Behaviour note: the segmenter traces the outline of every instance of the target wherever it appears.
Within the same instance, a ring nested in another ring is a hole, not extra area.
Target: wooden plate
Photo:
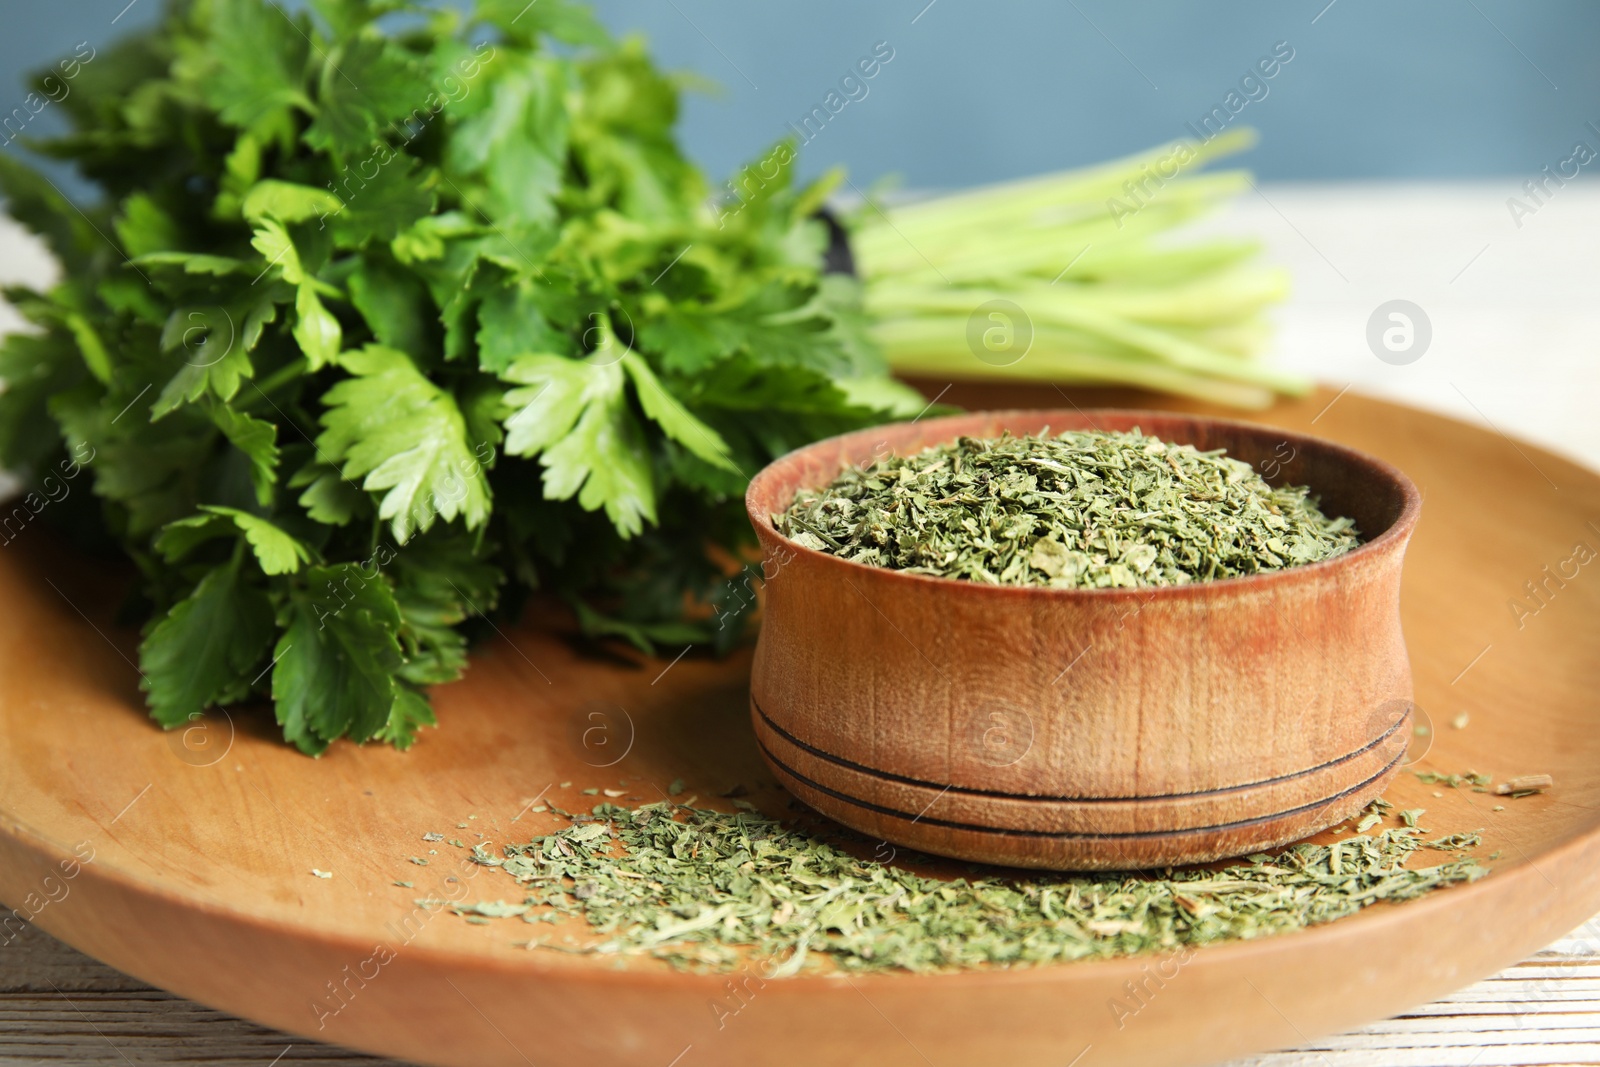
[[[1554,792],[1515,801],[1425,785],[1404,774],[1389,795],[1399,806],[1428,808],[1425,826],[1439,832],[1484,828],[1482,853],[1501,852],[1491,877],[1294,935],[1202,949],[1179,968],[1139,958],[957,975],[814,976],[733,986],[726,976],[679,974],[652,960],[619,961],[514,948],[527,931],[515,920],[479,925],[413,907],[417,896],[518,899],[517,886],[498,872],[458,866],[459,849],[421,840],[427,831],[498,846],[556,825],[525,808],[544,791],[570,809],[591,801],[578,789],[616,786],[646,801],[679,776],[706,802],[741,785],[762,809],[783,814],[789,802],[763,769],[746,718],[747,654],[729,660],[598,658],[553,627],[528,626],[481,647],[466,681],[437,692],[441,727],[408,753],[340,745],[316,762],[285,748],[256,713],[217,718],[200,733],[161,733],[143,715],[129,633],[113,627],[102,605],[106,575],[35,536],[0,550],[0,899],[59,938],[149,982],[259,1022],[326,1041],[435,1064],[764,1065],[1176,1064],[1214,1061],[1305,1040],[1423,1003],[1520,959],[1600,909],[1600,565],[1600,476],[1488,430],[1349,394],[1325,393],[1269,411],[1262,420],[1343,440],[1397,464],[1418,484],[1426,500],[1404,574],[1403,610],[1420,705],[1435,726],[1421,769],[1554,774]],[[956,399],[967,407],[1062,406],[1058,391],[972,386]],[[1082,390],[1068,403],[1149,406],[1151,397]],[[2,943],[21,920],[6,915]]]

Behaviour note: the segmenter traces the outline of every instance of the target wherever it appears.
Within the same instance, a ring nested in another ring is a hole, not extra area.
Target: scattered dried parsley
[[[1478,844],[1476,833],[1424,841],[1416,828],[1400,827],[1327,845],[1297,844],[1274,856],[1259,854],[1221,869],[1190,868],[1143,874],[984,875],[947,880],[865,860],[751,810],[725,813],[660,802],[631,809],[603,802],[588,815],[571,815],[572,826],[504,850],[503,858],[476,847],[475,861],[500,868],[527,888],[525,901],[450,905],[457,913],[478,918],[517,915],[530,924],[579,917],[593,930],[593,939],[531,940],[528,947],[598,955],[649,955],[689,969],[731,970],[758,960],[773,978],[831,965],[847,971],[934,971],[1109,957],[1281,933],[1341,918],[1380,901],[1407,900],[1487,873],[1472,857],[1459,855],[1432,867],[1405,868],[1405,859],[1424,847],[1457,853]]]
[[[1492,775],[1479,773],[1470,769],[1463,774],[1451,774],[1429,771],[1413,771],[1421,784],[1436,784],[1458,789],[1464,786],[1471,786],[1477,791],[1481,791],[1493,781]]]
[[[1359,539],[1351,519],[1325,517],[1305,487],[1271,487],[1251,466],[1220,451],[1201,452],[1134,431],[1072,431],[1056,436],[965,438],[909,456],[887,456],[864,468],[849,468],[825,489],[801,491],[787,511],[772,517],[776,528],[802,545],[858,562],[920,574],[999,584],[1093,587],[1161,586],[1249,574],[1327,559],[1356,547]]]
[[[1423,847],[1431,848],[1443,851],[1463,851],[1474,848],[1481,844],[1481,835],[1477,832],[1457,832],[1434,840],[1422,841]]]

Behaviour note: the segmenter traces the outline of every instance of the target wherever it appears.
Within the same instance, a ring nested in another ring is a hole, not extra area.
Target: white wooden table
[[[1280,314],[1279,358],[1334,384],[1452,414],[1600,467],[1600,261],[1594,256],[1594,235],[1600,234],[1600,189],[1573,182],[1515,227],[1504,202],[1520,190],[1511,180],[1458,185],[1269,186],[1242,199],[1220,224],[1261,234],[1273,258],[1293,271],[1296,294]],[[96,963],[35,930],[0,951],[0,1064],[211,1064],[232,1067],[391,1063],[282,1035],[173,997]],[[1430,1006],[1349,1034],[1242,1061],[1232,1067],[1476,1067],[1600,1063],[1600,923],[1600,918],[1515,967]],[[1396,298],[1416,303],[1430,319],[1433,341],[1420,358],[1403,366],[1380,361],[1366,343],[1367,320],[1378,306]],[[0,281],[36,280],[49,271],[48,261],[7,225],[0,223]],[[0,331],[16,322],[0,305]]]

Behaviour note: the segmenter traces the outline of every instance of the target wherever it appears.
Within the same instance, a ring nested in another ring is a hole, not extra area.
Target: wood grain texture
[[[375,1058],[266,1029],[180,999],[116,972],[32,927],[0,960],[0,1065],[62,1064],[77,1067],[154,1067],[198,1063],[238,1067],[406,1067],[402,1061]],[[1599,916],[1519,964],[1434,1003],[1351,1032],[1313,1040],[1297,1048],[1233,1061],[1227,1067],[1389,1067],[1392,1063],[1428,1067],[1502,1067],[1600,1062],[1600,920]],[[40,995],[54,985],[67,995]],[[63,1023],[63,1007],[70,1010],[76,1021]],[[1095,1062],[1087,1054],[1080,1063],[1087,1067]]]
[[[254,714],[215,720],[216,745],[197,749],[152,728],[140,708],[128,635],[102,609],[105,578],[84,561],[36,543],[0,555],[0,899],[58,936],[138,978],[270,1026],[432,1064],[698,1064],[1057,1065],[1093,1046],[1093,1063],[1203,1063],[1296,1044],[1429,1001],[1521,959],[1600,908],[1600,748],[1592,695],[1600,686],[1600,584],[1587,569],[1557,589],[1520,628],[1506,603],[1583,541],[1600,541],[1600,476],[1495,434],[1356,396],[1325,394],[1267,412],[1266,421],[1317,432],[1368,450],[1406,470],[1426,497],[1403,579],[1401,604],[1419,703],[1437,729],[1420,769],[1554,774],[1556,790],[1491,809],[1486,796],[1430,788],[1403,773],[1388,792],[1399,806],[1429,809],[1423,825],[1438,833],[1482,827],[1495,872],[1480,882],[1285,937],[1205,948],[1122,1029],[1107,1006],[1149,961],[1123,960],[954,976],[803,977],[770,984],[722,1029],[712,1006],[727,994],[722,976],[675,973],[653,960],[614,961],[522,950],[519,922],[474,926],[414,906],[417,896],[515,897],[510,883],[457,867],[455,851],[420,840],[432,830],[495,846],[559,824],[525,809],[545,789],[569,809],[585,803],[582,786],[615,786],[646,800],[675,776],[717,807],[735,785],[769,813],[785,814],[789,800],[765,771],[748,725],[748,657],[649,662],[596,655],[571,641],[557,620],[535,620],[478,649],[467,680],[437,692],[442,727],[407,754],[339,746],[316,762],[286,749]],[[1056,395],[967,392],[946,397],[977,409],[1062,403]],[[593,712],[613,715],[610,750],[584,744]],[[62,866],[81,844],[94,850],[62,894]],[[355,975],[382,949],[386,960],[369,981]],[[1465,710],[1467,730],[1443,725]]]
[[[804,447],[768,467],[750,483],[746,507],[764,549],[765,611],[751,681],[752,722],[764,755],[781,782],[816,809],[866,834],[934,854],[1018,867],[1116,870],[1206,862],[1295,841],[1344,820],[1377,795],[1399,770],[1411,736],[1412,679],[1398,610],[1403,556],[1421,507],[1416,489],[1398,470],[1359,452],[1282,429],[1165,413],[1066,409],[965,414],[861,431]],[[1091,428],[1124,432],[1137,427],[1156,438],[1205,450],[1219,449],[1286,484],[1309,485],[1329,513],[1354,519],[1364,544],[1333,560],[1240,578],[1142,589],[1062,589],[955,581],[858,564],[802,546],[777,531],[772,520],[801,490],[822,488],[847,468],[953,441]]]
[[[227,1015],[161,991],[99,963],[29,925],[0,952],[0,1065],[60,1064],[64,1065],[203,1064],[219,1067],[326,1067],[359,1064],[363,1067],[404,1067],[399,1061],[381,1059],[327,1045],[317,1045]]]

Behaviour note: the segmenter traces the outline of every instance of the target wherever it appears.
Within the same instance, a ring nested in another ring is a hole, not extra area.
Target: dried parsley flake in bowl
[[[1136,428],[1128,432],[1088,430],[983,440],[966,437],[910,456],[887,456],[864,468],[851,467],[822,490],[802,490],[788,510],[772,517],[778,531],[804,546],[865,564],[933,576],[1000,584],[1080,588],[1159,586],[1245,575],[1323,560],[1345,553],[1360,543],[1352,519],[1327,517],[1306,487],[1270,486],[1253,467],[1218,450],[1205,452],[1144,435]]]

